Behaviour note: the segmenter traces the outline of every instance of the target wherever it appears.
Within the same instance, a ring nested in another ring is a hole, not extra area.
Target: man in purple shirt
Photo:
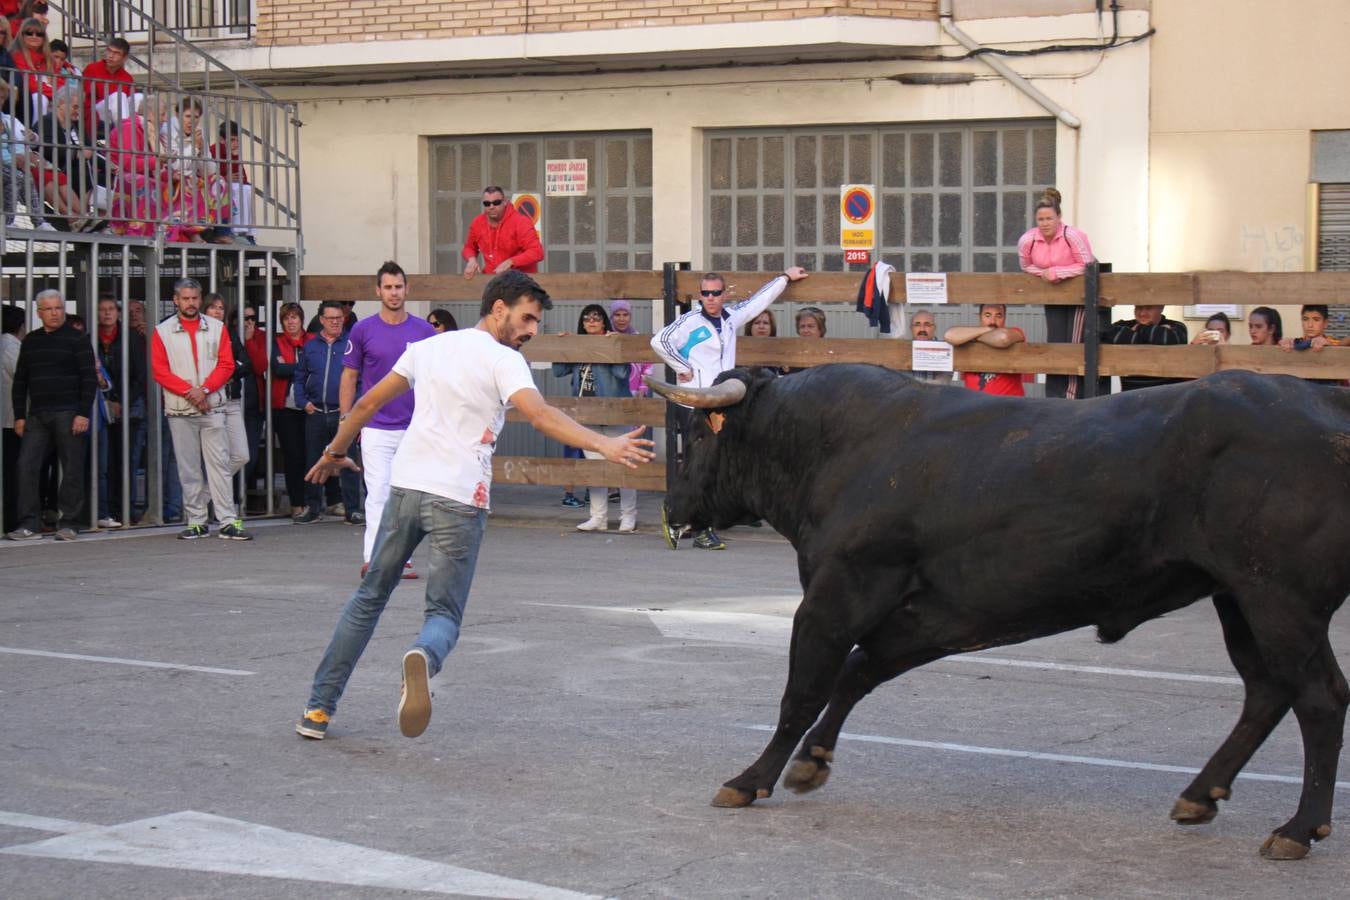
[[[437,334],[435,329],[423,318],[410,316],[405,308],[407,285],[406,273],[396,262],[386,261],[377,272],[377,297],[381,303],[379,314],[360,320],[351,328],[340,387],[340,421],[346,418],[356,402],[358,379],[364,392],[374,386],[389,373],[408,345]],[[362,465],[367,494],[365,505],[365,523],[362,575],[364,575],[371,559],[383,512],[389,495],[392,460],[412,417],[414,406],[414,393],[409,391],[384,405],[361,430]],[[403,578],[417,578],[408,561]]]

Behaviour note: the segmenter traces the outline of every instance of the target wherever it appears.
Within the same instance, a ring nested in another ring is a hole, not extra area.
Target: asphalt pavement
[[[1213,824],[1187,829],[1167,821],[1173,799],[1235,723],[1242,695],[1207,603],[1148,624],[1110,648],[1086,630],[932,664],[879,688],[849,719],[829,783],[807,796],[784,790],[741,811],[710,808],[716,787],[752,762],[768,739],[785,679],[791,616],[800,597],[792,548],[769,529],[731,529],[727,551],[668,550],[655,530],[660,498],[643,494],[638,535],[576,533],[587,511],[561,508],[559,489],[499,486],[459,646],[436,680],[432,724],[419,739],[402,738],[396,725],[400,658],[421,623],[421,580],[399,586],[322,743],[294,734],[316,664],[360,566],[360,530],[341,524],[254,523],[254,542],[177,541],[167,529],[0,547],[0,895],[19,898],[379,898],[400,896],[985,898],[1080,897],[1317,897],[1342,895],[1350,868],[1350,773],[1342,762],[1333,835],[1299,863],[1264,862],[1256,848],[1296,808],[1303,760],[1296,726],[1285,721],[1251,762]],[[1350,615],[1333,622],[1333,643],[1344,666],[1350,664]]]

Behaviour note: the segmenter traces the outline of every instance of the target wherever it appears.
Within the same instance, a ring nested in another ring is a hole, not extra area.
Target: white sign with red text
[[[588,191],[588,159],[550,159],[545,161],[545,196],[568,196],[585,195]]]

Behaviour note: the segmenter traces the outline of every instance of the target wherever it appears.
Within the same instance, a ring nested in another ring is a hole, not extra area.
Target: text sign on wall
[[[872,249],[875,244],[874,220],[875,216],[875,191],[872,185],[851,184],[840,186],[840,232],[841,250]]]
[[[545,196],[558,196],[585,195],[588,190],[588,159],[553,159],[545,161]]]

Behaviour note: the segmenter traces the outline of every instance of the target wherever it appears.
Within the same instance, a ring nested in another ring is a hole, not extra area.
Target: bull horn
[[[646,375],[643,380],[657,393],[668,400],[688,407],[713,409],[734,405],[744,399],[747,390],[744,382],[738,379],[729,379],[709,388],[693,388],[670,384]]]

